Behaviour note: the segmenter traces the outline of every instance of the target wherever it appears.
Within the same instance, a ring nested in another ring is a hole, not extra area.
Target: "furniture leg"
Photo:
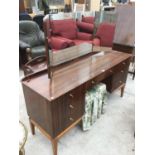
[[[31,121],[31,119],[29,119],[31,131],[32,135],[35,135],[35,126]]]
[[[53,148],[53,155],[57,155],[57,148],[58,144],[57,146],[58,142],[55,138],[54,140],[51,140],[51,141]]]
[[[125,85],[121,87],[121,97],[123,97],[124,93]]]

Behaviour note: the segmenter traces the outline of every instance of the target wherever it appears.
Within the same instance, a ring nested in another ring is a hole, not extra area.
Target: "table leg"
[[[32,135],[35,135],[35,125],[32,123],[30,117],[29,120],[31,131]]]
[[[124,93],[125,86],[124,84],[121,88],[121,97],[123,97]]]
[[[53,155],[57,155],[57,153],[58,141],[55,139],[51,140],[51,141],[53,148]]]

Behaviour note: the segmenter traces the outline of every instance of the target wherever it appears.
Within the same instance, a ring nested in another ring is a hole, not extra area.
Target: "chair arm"
[[[41,31],[40,30],[39,37],[41,42],[44,43],[45,43],[45,36],[43,32]]]
[[[68,42],[60,38],[55,37],[51,37],[48,41],[50,45],[51,49],[56,49],[57,50],[64,49],[70,46],[68,45],[70,44],[66,43]]]
[[[92,40],[93,38],[92,34],[90,34],[82,32],[77,32],[77,39],[82,40]]]
[[[19,40],[19,45],[20,49],[24,50],[25,52],[26,50],[27,59],[30,60],[32,59],[31,54],[31,46],[23,41]]]
[[[30,48],[30,45],[26,43],[23,41],[19,40],[19,47],[22,49]]]
[[[94,24],[87,23],[83,22],[77,21],[77,26],[80,30],[85,32],[92,33],[94,32]]]
[[[99,38],[94,38],[93,41],[93,45],[97,46],[101,46],[101,42]]]

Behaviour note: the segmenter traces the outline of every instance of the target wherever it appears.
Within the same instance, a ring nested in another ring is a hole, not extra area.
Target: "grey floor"
[[[120,92],[118,91],[108,95],[108,101],[105,107],[105,114],[101,116],[101,117],[92,127],[90,131],[84,132],[78,126],[74,128],[67,133],[59,140],[58,147],[58,155],[117,155],[135,155],[134,149],[135,145],[134,133],[135,123],[135,106],[134,102],[135,98],[134,84],[134,80],[132,80],[132,77],[129,73],[123,99],[119,96]],[[20,120],[25,124],[28,129],[28,138],[25,147],[26,155],[53,155],[52,146],[50,142],[46,137],[41,134],[39,130],[36,129],[36,135],[34,136],[31,135],[25,104],[21,84],[19,83],[20,87],[19,96],[19,103],[20,101],[19,108],[20,113],[19,116]],[[20,79],[23,75],[22,70],[20,72]]]

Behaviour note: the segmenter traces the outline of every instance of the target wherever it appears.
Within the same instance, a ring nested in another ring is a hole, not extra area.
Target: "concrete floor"
[[[135,97],[134,86],[134,81],[129,73],[123,99],[119,96],[120,92],[118,91],[108,95],[108,102],[105,108],[105,114],[101,116],[91,129],[90,131],[84,132],[78,126],[74,128],[67,133],[59,140],[58,147],[58,155],[117,155],[135,155],[134,149],[135,143],[134,135],[135,121],[135,106],[134,101]],[[28,138],[25,147],[26,155],[53,155],[52,146],[49,140],[36,129],[36,135],[32,137],[30,130],[25,104],[24,98],[21,85],[20,83],[19,100],[20,101],[19,108],[20,113],[19,116],[21,121],[25,124],[28,129]],[[20,79],[23,75],[22,70],[20,72]]]

